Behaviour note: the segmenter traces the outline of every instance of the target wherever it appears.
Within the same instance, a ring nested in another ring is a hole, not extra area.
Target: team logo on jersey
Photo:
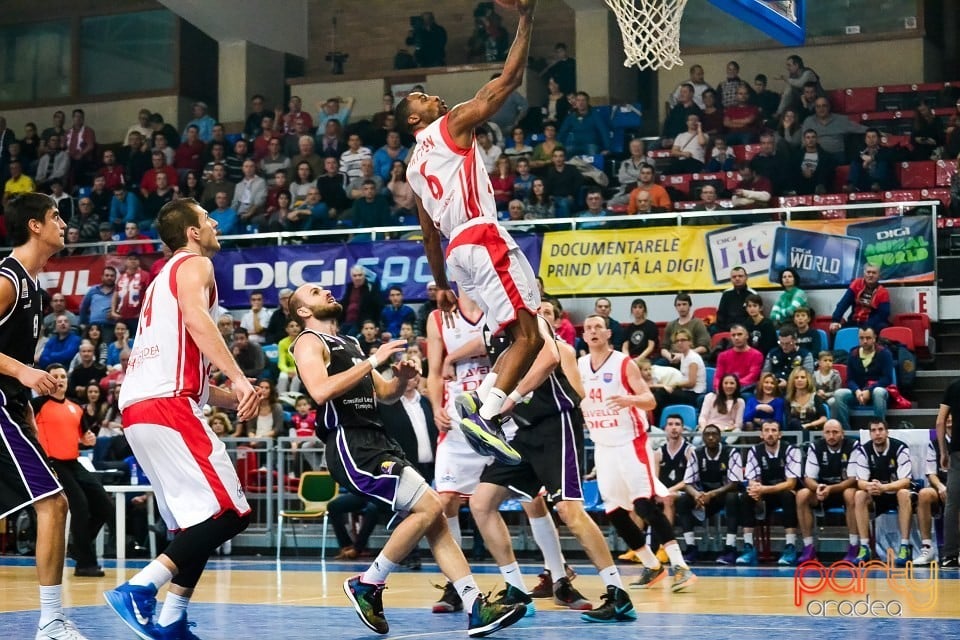
[[[28,283],[26,278],[22,278],[21,285],[21,293],[20,298],[25,299],[29,298],[30,292],[28,287]]]
[[[380,469],[382,474],[387,475],[394,475],[394,470],[396,465],[395,461],[386,460],[381,462]]]
[[[603,382],[606,383],[611,383],[613,380],[613,374],[610,372],[605,372],[603,375]]]

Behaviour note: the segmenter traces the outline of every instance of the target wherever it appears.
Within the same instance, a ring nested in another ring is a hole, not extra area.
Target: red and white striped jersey
[[[417,133],[417,143],[410,156],[406,176],[413,191],[419,196],[426,211],[436,226],[445,237],[450,238],[458,227],[476,218],[487,218],[495,222],[498,216],[491,183],[474,137],[469,148],[460,148],[453,139],[447,127],[447,114]]]
[[[596,445],[614,446],[632,443],[638,438],[645,442],[648,425],[644,412],[632,407],[619,409],[608,407],[607,402],[611,396],[634,395],[635,391],[629,386],[626,370],[631,358],[621,352],[613,350],[597,370],[592,370],[590,353],[578,358],[578,365],[584,389],[586,394],[580,406],[592,439]]]
[[[173,254],[146,291],[141,311],[138,328],[119,398],[119,407],[121,411],[133,404],[147,399],[181,397],[191,398],[201,405],[207,402],[210,364],[187,331],[179,306],[176,276],[179,268],[188,260],[203,258],[197,254],[182,250]],[[209,307],[212,314],[217,304],[217,292],[215,284],[210,293]]]
[[[455,425],[461,419],[453,401],[461,394],[477,390],[490,369],[490,361],[486,355],[461,360],[455,364],[455,379],[445,381],[443,405]],[[428,321],[436,323],[440,330],[444,346],[444,355],[452,353],[472,340],[481,339],[485,320],[482,315],[476,323],[472,323],[458,313],[454,315],[454,324],[452,328],[444,325],[441,311],[433,310]]]

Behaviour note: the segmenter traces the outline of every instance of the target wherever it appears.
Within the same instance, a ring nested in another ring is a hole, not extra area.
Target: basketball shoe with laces
[[[555,604],[575,610],[589,611],[593,609],[593,605],[573,586],[569,578],[565,577],[559,580],[553,587],[553,595]]]
[[[479,398],[475,392],[459,395],[454,402],[461,417],[459,425],[468,443],[474,451],[483,456],[492,456],[500,462],[509,465],[515,465],[520,462],[521,456],[506,440],[498,418],[488,420],[483,418],[479,415],[480,405]]]
[[[153,632],[154,628],[153,619],[156,609],[156,588],[149,586],[131,585],[128,581],[112,590],[104,592],[104,597],[108,605],[137,636],[144,640],[154,640]]]
[[[587,622],[604,623],[624,622],[635,621],[637,616],[628,593],[624,590],[609,584],[606,592],[601,598],[603,604],[599,607],[581,614],[581,619]]]
[[[385,634],[389,632],[389,625],[384,616],[382,600],[382,593],[386,586],[361,582],[361,575],[345,579],[343,589],[361,620],[367,627],[379,634]]]
[[[35,640],[87,640],[71,622],[59,616],[36,631]]]
[[[506,588],[497,593],[497,598],[490,603],[496,605],[511,605],[522,604],[526,606],[526,610],[525,617],[532,617],[535,613],[535,607],[531,596],[512,585],[507,584]]]
[[[489,635],[501,629],[512,625],[525,616],[527,607],[523,604],[517,604],[509,605],[490,602],[482,593],[475,601],[468,618],[468,636],[473,637],[481,637]]]
[[[455,613],[463,610],[463,603],[452,582],[447,582],[444,586],[434,585],[436,589],[441,589],[443,593],[439,600],[433,605],[432,612],[436,614],[445,613]]]

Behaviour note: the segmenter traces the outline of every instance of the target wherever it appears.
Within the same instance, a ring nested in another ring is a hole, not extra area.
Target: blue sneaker
[[[150,586],[131,585],[128,581],[113,590],[104,592],[104,597],[108,605],[137,636],[143,640],[151,640],[155,639],[153,618],[156,610],[156,589]]]
[[[472,416],[478,413],[481,405],[478,394],[474,391],[460,394],[454,401],[456,408],[460,417],[465,418]]]
[[[778,565],[783,566],[793,566],[797,564],[797,552],[795,544],[786,544],[782,554],[778,561]]]
[[[386,635],[389,631],[389,625],[385,618],[383,610],[382,596],[384,585],[367,584],[361,581],[361,575],[345,579],[343,589],[363,623],[374,632]]]
[[[513,605],[522,604],[526,606],[526,610],[525,617],[532,617],[536,612],[532,596],[526,593],[512,585],[507,584],[505,589],[498,592],[497,597],[491,604],[498,605]]]
[[[483,637],[514,624],[525,616],[528,608],[523,604],[502,604],[495,602],[490,602],[481,594],[475,601],[468,617],[468,637]]]
[[[200,640],[200,638],[191,632],[190,628],[195,626],[196,623],[188,622],[185,610],[176,622],[166,626],[153,625],[153,638],[156,640]]]
[[[857,564],[869,562],[871,559],[872,554],[868,546],[864,545],[860,545],[858,553],[855,558],[853,564],[857,565]]]
[[[637,616],[628,593],[624,590],[611,585],[607,587],[607,592],[601,598],[603,604],[599,607],[581,614],[581,619],[586,622],[603,623],[627,622],[636,620]]]
[[[752,544],[745,544],[743,553],[736,559],[736,565],[742,565],[753,566],[758,564],[758,555],[756,550]]]

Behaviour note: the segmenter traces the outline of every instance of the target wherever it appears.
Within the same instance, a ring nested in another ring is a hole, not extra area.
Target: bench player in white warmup
[[[638,367],[627,355],[613,349],[609,344],[610,332],[602,315],[591,315],[585,320],[583,337],[590,352],[577,360],[586,396],[580,405],[595,447],[598,488],[608,516],[618,533],[644,564],[639,580],[631,584],[631,588],[649,588],[666,577],[666,571],[646,543],[646,538],[629,516],[632,509],[651,527],[661,542],[674,568],[674,578],[671,588],[674,592],[686,590],[696,581],[696,577],[686,564],[667,518],[654,502],[657,497],[664,497],[669,493],[655,472],[653,453],[648,441],[645,412],[655,407],[655,400]]]
[[[124,433],[137,460],[152,483],[158,506],[169,530],[179,532],[164,552],[127,582],[104,594],[109,605],[140,638],[190,640],[197,638],[189,631],[186,608],[212,552],[248,527],[250,508],[224,445],[207,424],[202,412],[204,403],[236,411],[241,422],[255,416],[260,397],[235,360],[211,316],[219,301],[211,258],[220,248],[216,233],[217,222],[193,199],[179,199],[165,205],[156,217],[160,238],[174,253],[146,291],[134,343],[119,398]],[[211,362],[232,382],[232,391],[208,385]],[[154,620],[157,592],[166,583],[171,583],[158,618]]]
[[[502,74],[482,87],[473,99],[449,108],[440,97],[413,92],[396,106],[397,122],[416,135],[417,143],[409,158],[407,177],[416,198],[426,254],[438,288],[437,299],[440,310],[452,311],[457,301],[447,279],[447,270],[465,294],[477,301],[486,313],[488,326],[495,332],[508,331],[513,344],[503,355],[499,374],[490,372],[476,393],[457,398],[464,417],[460,425],[472,447],[482,455],[490,455],[507,464],[518,464],[520,456],[505,440],[499,425],[503,404],[543,347],[544,341],[537,327],[536,315],[541,300],[532,268],[512,237],[497,222],[497,211],[491,184],[473,132],[495,114],[513,91],[520,87],[527,62],[536,0],[518,0],[519,23],[516,37],[504,63]],[[445,270],[439,235],[449,238]]]

